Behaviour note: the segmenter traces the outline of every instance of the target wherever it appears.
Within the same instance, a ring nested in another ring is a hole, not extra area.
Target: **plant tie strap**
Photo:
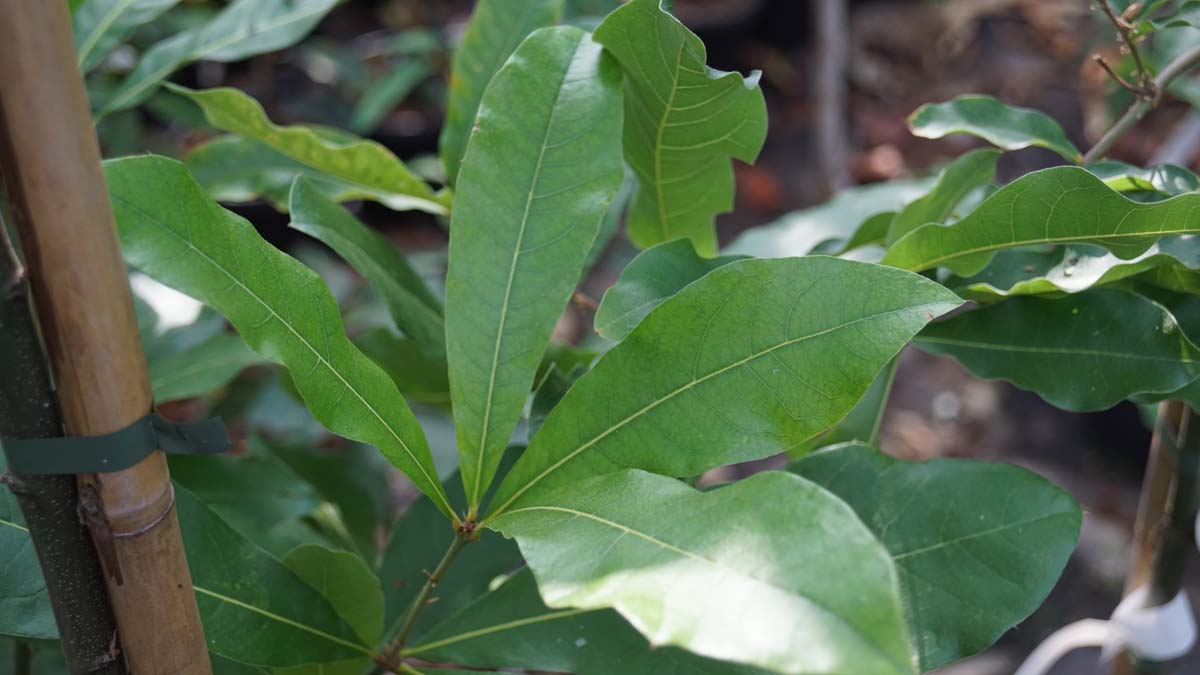
[[[10,469],[17,473],[32,474],[74,474],[114,472],[133,467],[157,449],[169,454],[214,454],[223,452],[231,445],[223,423],[219,418],[189,423],[173,423],[153,411],[123,429],[106,435],[31,439],[0,439]]]
[[[1109,659],[1123,648],[1142,658],[1158,662],[1170,661],[1181,657],[1190,651],[1197,638],[1197,626],[1186,594],[1182,591],[1166,604],[1155,607],[1144,607],[1148,592],[1146,587],[1140,587],[1123,600],[1109,620],[1085,619],[1059,629],[1038,646],[1014,675],[1045,675],[1068,652],[1084,647],[1103,646],[1102,659]]]

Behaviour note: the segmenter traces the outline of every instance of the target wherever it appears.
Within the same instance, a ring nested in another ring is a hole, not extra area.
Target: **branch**
[[[1154,96],[1149,98],[1138,98],[1123,115],[1084,156],[1082,162],[1087,163],[1100,158],[1110,150],[1119,138],[1131,129],[1143,116],[1157,105],[1162,95],[1172,81],[1200,63],[1200,45],[1181,55],[1165,67],[1153,81]]]

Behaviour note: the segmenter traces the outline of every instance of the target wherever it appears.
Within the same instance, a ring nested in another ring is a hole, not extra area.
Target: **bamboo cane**
[[[58,396],[67,431],[74,435],[99,435],[122,429],[150,411],[151,401],[146,364],[140,345],[124,264],[120,254],[86,95],[76,62],[66,2],[43,0],[7,0],[0,4],[0,134],[5,138],[2,162],[40,321],[58,388]],[[130,670],[138,674],[207,675],[211,670],[174,507],[174,498],[163,454],[156,452],[134,467],[120,472],[79,477],[80,497],[107,576],[110,595]]]

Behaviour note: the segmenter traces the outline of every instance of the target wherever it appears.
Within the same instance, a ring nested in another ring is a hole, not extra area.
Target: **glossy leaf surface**
[[[1122,196],[1086,170],[1074,167],[1058,167],[1027,174],[999,190],[958,223],[949,226],[927,225],[911,232],[893,244],[882,263],[916,271],[945,267],[962,276],[975,274],[986,266],[998,251],[1021,245],[1078,243],[1102,246],[1123,260],[1130,260],[1146,252],[1161,236],[1200,233],[1200,194],[1187,194],[1154,203],[1139,203]]]
[[[942,459],[925,462],[901,462],[865,445],[845,444],[809,456],[791,465],[790,470],[824,487],[845,501],[886,547],[896,564],[907,619],[923,673],[982,650],[1039,606],[1057,580],[1078,538],[1082,513],[1068,494],[1034,473],[1012,466],[957,459]]]
[[[435,194],[428,184],[414,173],[390,151],[378,143],[339,133],[336,138],[318,128],[302,125],[279,126],[270,121],[259,103],[239,90],[231,88],[196,90],[170,85],[171,90],[189,98],[202,109],[209,123],[215,127],[262,143],[290,158],[356,188],[359,198],[372,199],[396,210],[416,209],[439,215],[448,213],[449,197],[445,194]]]
[[[374,445],[449,513],[422,430],[387,374],[347,340],[336,303],[315,272],[267,244],[248,222],[213,203],[180,163],[163,157],[147,156],[110,161],[104,166],[123,250],[129,263],[156,279],[198,299],[225,315],[254,350],[288,367],[297,387],[317,419],[333,432]]]
[[[783,452],[832,426],[850,411],[878,373],[924,324],[960,304],[951,292],[924,278],[884,267],[824,257],[767,260],[743,260],[716,269],[660,305],[619,345],[608,352],[575,384],[551,414],[497,493],[495,512],[502,512],[537,492],[629,466],[673,476],[691,476],[720,465],[755,459]]]
[[[525,37],[537,29],[557,24],[563,13],[564,0],[523,0],[517,3],[504,0],[480,0],[475,5],[460,44],[452,60],[446,108],[446,116],[439,141],[440,153],[449,183],[456,184],[458,173],[484,92],[493,77]]]
[[[1124,290],[1096,289],[1057,300],[1037,297],[1016,297],[927,326],[914,342],[925,350],[953,356],[979,377],[1009,380],[1021,388],[1033,391],[1060,408],[1075,411],[1103,410],[1136,393],[1175,391],[1200,376],[1200,351],[1183,332],[1172,315],[1162,305]]]
[[[763,144],[767,130],[766,108],[758,83],[759,73],[746,77],[709,68],[703,42],[667,11],[660,8],[660,0],[632,0],[610,14],[596,30],[595,37],[620,62],[626,77],[624,144],[626,157],[639,182],[627,219],[631,240],[641,248],[678,238],[690,238],[703,256],[716,254],[714,216],[733,208],[734,186],[731,158],[753,163]]]
[[[445,331],[440,304],[411,265],[387,238],[368,227],[326,195],[307,179],[300,177],[293,184],[289,202],[290,226],[318,239],[334,250],[362,276],[374,290],[382,296],[397,326],[419,346],[426,357],[436,359],[445,355]]]
[[[705,494],[671,478],[632,470],[594,478],[524,503],[495,520],[492,526],[518,541],[546,604],[553,608],[614,608],[655,644],[682,646],[701,655],[742,662],[784,673],[828,673],[874,675],[914,673],[895,572],[889,555],[846,504],[818,486],[789,473],[763,473]]]
[[[706,258],[699,256],[689,240],[676,240],[654,246],[639,254],[622,272],[617,282],[606,291],[595,317],[595,329],[601,336],[611,340],[622,340],[656,307],[683,288],[716,268],[745,258],[745,256],[725,256]]]
[[[493,477],[532,386],[537,367],[555,325],[575,287],[601,221],[622,181],[623,171],[618,139],[621,120],[620,70],[582,30],[572,27],[543,28],[526,39],[495,77],[483,97],[459,177],[452,220],[446,310],[450,387],[455,413],[460,464],[470,508],[476,507]]]
[[[943,103],[925,104],[912,113],[908,121],[913,134],[925,138],[939,138],[951,134],[967,134],[979,137],[1005,150],[1017,150],[1029,147],[1041,147],[1054,151],[1069,161],[1077,162],[1082,154],[1067,137],[1058,123],[1040,111],[1008,105],[990,96],[962,96]]]

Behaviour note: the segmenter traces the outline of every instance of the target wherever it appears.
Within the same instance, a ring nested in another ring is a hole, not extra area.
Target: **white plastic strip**
[[[1069,625],[1055,632],[1032,653],[1014,675],[1047,675],[1055,664],[1069,652],[1082,647],[1101,646],[1103,659],[1111,658],[1119,649],[1125,648],[1141,657],[1155,661],[1170,661],[1185,655],[1191,650],[1197,639],[1197,626],[1186,594],[1181,592],[1170,602],[1161,606],[1148,608],[1144,607],[1147,591],[1143,586],[1124,598],[1109,621],[1091,619],[1083,620]]]

